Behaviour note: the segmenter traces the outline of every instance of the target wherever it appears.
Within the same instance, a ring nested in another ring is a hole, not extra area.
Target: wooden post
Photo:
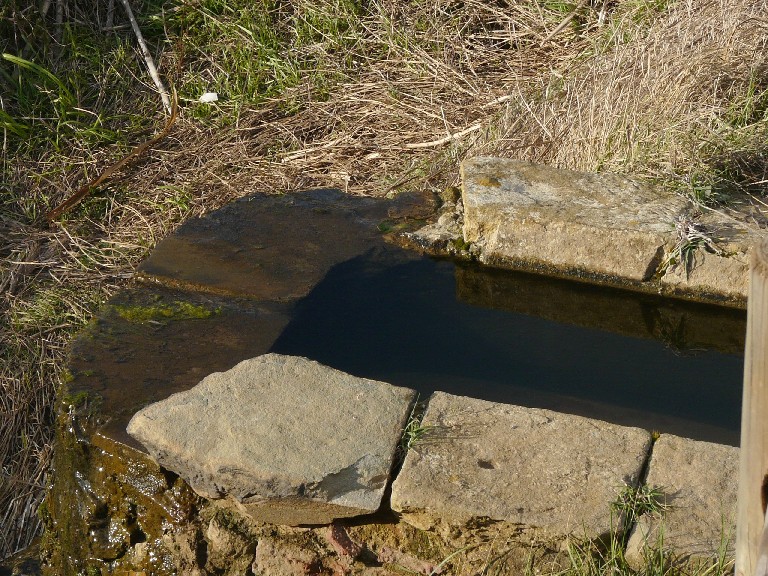
[[[756,576],[760,543],[763,531],[765,513],[766,480],[768,476],[768,237],[755,247],[752,255],[748,304],[742,411],[739,486],[738,490],[735,576]]]

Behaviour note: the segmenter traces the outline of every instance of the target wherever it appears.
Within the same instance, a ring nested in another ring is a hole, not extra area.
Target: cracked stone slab
[[[189,391],[178,393],[139,411],[128,424],[128,433],[140,441],[161,465],[178,474],[202,497],[220,501],[225,508],[235,508],[260,522],[293,525],[330,523],[333,519],[374,513],[380,505],[401,433],[415,396],[415,391],[343,373],[301,357],[268,354],[242,362],[228,371],[210,374]]]
[[[572,534],[593,538],[609,533],[612,520],[611,504],[624,484],[636,484],[651,443],[650,432],[567,414],[495,403],[437,392],[430,399],[422,424],[425,434],[408,452],[402,470],[393,484],[391,503],[393,509],[401,513],[405,521],[421,529],[436,528],[447,531],[491,520],[519,526],[524,531],[535,530],[548,537],[559,538]]]
[[[668,506],[662,517],[652,514],[642,515],[630,536],[625,557],[635,567],[642,563],[642,550],[644,546],[655,547],[661,542],[665,550],[671,550],[678,559],[688,561],[702,561],[714,559],[723,554],[728,558],[733,558],[735,542],[735,526],[739,460],[739,448],[693,440],[663,433],[654,445],[646,482],[648,486],[660,489],[663,495],[663,503]]]

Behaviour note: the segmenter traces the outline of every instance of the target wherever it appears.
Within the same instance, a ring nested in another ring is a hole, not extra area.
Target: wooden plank
[[[759,548],[764,528],[766,483],[768,476],[768,387],[766,383],[768,376],[768,278],[768,239],[764,239],[753,251],[751,266],[747,324],[742,415],[740,465],[737,523],[736,561],[735,576],[755,576],[758,563]]]

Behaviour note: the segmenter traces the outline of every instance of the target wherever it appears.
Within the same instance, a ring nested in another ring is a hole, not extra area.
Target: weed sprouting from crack
[[[678,266],[683,265],[687,280],[694,264],[696,254],[698,250],[702,249],[721,256],[725,254],[716,244],[719,239],[711,235],[702,224],[694,220],[695,216],[683,214],[677,217],[675,221],[676,243],[668,256],[659,269],[663,272],[672,271]]]
[[[412,408],[402,434],[399,447],[399,451],[403,460],[407,452],[419,442],[423,440],[437,426],[422,425],[423,414],[426,407],[424,402],[419,402],[418,397]]]
[[[639,486],[627,485],[619,492],[616,499],[612,504],[613,509],[624,517],[624,525],[627,526],[634,524],[639,517],[645,514],[654,514],[660,516],[664,514],[669,508],[669,504],[666,503],[665,493],[663,488],[644,484]]]

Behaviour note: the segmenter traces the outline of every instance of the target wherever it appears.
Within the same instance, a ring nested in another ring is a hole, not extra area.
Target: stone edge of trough
[[[750,248],[761,238],[762,232],[742,222],[750,215],[734,210],[730,213],[707,210],[680,196],[612,173],[583,173],[504,158],[478,157],[464,160],[461,165],[461,189],[449,188],[441,195],[444,203],[437,220],[416,231],[401,234],[401,244],[437,256],[455,256],[478,261],[492,267],[526,271],[549,276],[742,309],[746,308]],[[629,208],[606,200],[614,192],[630,199],[635,193],[639,199]],[[592,246],[617,252],[607,266],[601,266]],[[687,246],[691,248],[689,265],[673,264]],[[587,238],[579,247],[578,235]],[[532,246],[527,235],[533,235],[535,242]],[[685,233],[693,235],[687,245]],[[632,218],[633,212],[639,214],[639,221]]]
[[[497,403],[435,391],[424,403],[423,419],[403,429],[403,434],[414,434],[400,465],[396,455],[392,457],[388,496],[382,498],[380,507],[388,507],[400,515],[402,520],[420,530],[435,530],[447,537],[453,531],[473,530],[474,526],[489,522],[516,529],[520,544],[540,538],[561,544],[571,537],[582,537],[591,540],[603,538],[614,530],[631,534],[626,552],[636,564],[643,545],[659,533],[660,519],[653,513],[640,514],[623,525],[627,517],[616,519],[613,506],[623,489],[657,488],[656,481],[665,483],[661,488],[674,492],[676,500],[669,509],[670,529],[663,546],[688,559],[708,559],[717,556],[723,517],[709,518],[707,513],[716,498],[710,486],[725,494],[716,508],[723,514],[735,509],[735,489],[727,478],[736,468],[738,448],[663,434],[652,441],[652,431],[618,425],[561,412]],[[519,430],[523,437],[511,439],[500,430],[503,424]],[[674,471],[684,469],[699,477],[682,479]],[[725,553],[732,554],[734,530],[730,530]],[[721,466],[700,466],[715,454]],[[250,517],[258,522],[275,523],[267,518],[260,519],[257,514]],[[491,479],[497,468],[504,477]],[[438,430],[448,431],[444,437],[439,437]]]
[[[440,463],[424,464],[431,456],[409,448],[402,469],[396,470],[390,482],[393,487],[390,497],[391,508],[402,514],[403,520],[420,529],[437,530],[444,533],[490,519],[519,528],[523,539],[544,536],[563,543],[571,537],[604,538],[608,531],[616,529],[626,534],[628,561],[637,568],[642,565],[642,550],[645,545],[654,546],[664,534],[663,547],[689,562],[733,557],[735,542],[736,489],[738,474],[738,447],[690,439],[675,435],[613,424],[594,419],[553,411],[485,401],[435,391],[428,400],[424,413],[427,453],[430,428],[447,426],[445,403],[454,407],[478,405],[484,410],[500,410],[503,417],[516,411],[527,418],[560,419],[567,427],[577,423],[602,433],[624,436],[628,453],[637,448],[642,452],[637,462],[631,457],[612,472],[620,470],[626,473],[620,479],[615,477],[601,488],[615,488],[614,499],[601,503],[608,514],[589,525],[568,515],[570,511],[550,517],[570,527],[559,532],[539,516],[540,523],[526,525],[522,518],[516,518],[507,511],[507,517],[492,518],[488,514],[487,502],[479,503],[476,515],[470,511],[476,500],[484,500],[480,494],[469,494],[470,503],[460,502],[463,509],[452,516],[456,518],[439,518],[441,508],[456,502],[457,492],[443,492],[434,486],[449,478],[467,488],[466,479],[445,468],[450,467],[443,450],[436,456]],[[623,489],[637,490],[641,497],[646,486],[659,508],[643,509],[625,525],[628,517],[613,518],[613,506],[622,496]],[[470,455],[484,470],[495,466],[492,450],[474,445],[475,454]],[[427,510],[424,495],[432,489],[446,500]],[[432,469],[420,478],[404,479],[403,473],[412,474],[418,468]],[[601,456],[592,453],[584,458],[590,468]],[[555,477],[554,490],[567,494],[567,489]],[[434,416],[428,417],[433,400],[441,405]],[[586,474],[606,473],[596,466]],[[408,490],[421,492],[414,498],[403,493]],[[607,523],[604,531],[600,530],[600,520]],[[583,454],[576,454],[572,460],[578,460]],[[573,438],[574,442],[581,443],[581,438]],[[665,535],[668,517],[669,530]]]

